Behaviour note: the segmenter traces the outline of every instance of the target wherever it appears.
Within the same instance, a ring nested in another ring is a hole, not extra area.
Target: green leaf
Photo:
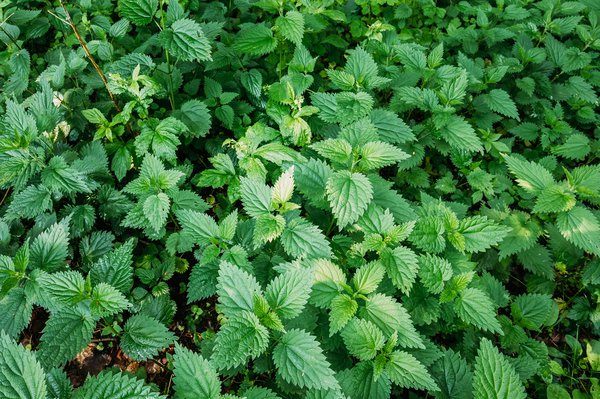
[[[582,134],[573,134],[568,137],[568,139],[561,145],[556,146],[552,149],[552,153],[563,157],[572,160],[582,160],[588,155],[591,150],[590,141],[588,137]]]
[[[244,209],[249,216],[254,217],[270,213],[272,209],[271,204],[271,189],[266,185],[258,180],[244,177],[240,179],[241,196]]]
[[[275,26],[278,30],[281,35],[293,43],[299,45],[301,44],[304,33],[304,16],[300,13],[296,11],[288,11],[285,16],[279,16],[275,21]]]
[[[91,280],[93,285],[101,283],[107,283],[124,294],[128,294],[132,287],[133,283],[133,270],[132,264],[133,262],[132,255],[135,240],[131,239],[93,264],[90,273]]]
[[[364,144],[361,149],[361,159],[359,162],[359,167],[365,171],[382,168],[409,158],[410,156],[400,149],[390,144],[380,141],[375,141]]]
[[[319,258],[328,258],[331,254],[331,250],[330,245],[326,238],[318,227],[301,218],[297,218],[288,223],[281,236],[281,242],[286,253],[294,257]]]
[[[504,399],[526,399],[525,390],[515,370],[506,357],[500,353],[496,347],[487,338],[482,338],[475,363],[475,368],[473,386],[473,395],[477,398]]]
[[[385,367],[386,375],[396,384],[404,388],[412,388],[430,391],[439,391],[439,388],[427,370],[415,357],[408,353],[400,351],[395,351],[390,354],[389,360]]]
[[[360,360],[364,361],[373,359],[385,344],[385,339],[383,334],[377,326],[369,321],[355,318],[347,323],[342,332],[341,335],[349,352]]]
[[[390,397],[391,389],[391,383],[388,377],[384,374],[376,377],[373,366],[370,362],[360,362],[351,369],[342,371],[338,375],[342,387],[345,394],[353,399],[370,399],[374,398],[381,399],[386,399]]]
[[[192,210],[186,210],[177,211],[177,218],[182,228],[182,232],[189,235],[193,240],[202,246],[208,245],[220,237],[220,228],[211,216]]]
[[[511,230],[505,226],[497,224],[483,216],[473,216],[461,220],[459,224],[458,231],[464,240],[464,248],[459,248],[471,253],[482,252],[494,245],[498,244]]]
[[[46,274],[39,278],[38,281],[44,291],[48,293],[52,299],[63,304],[69,304],[73,305],[85,299],[86,298],[85,285],[85,281],[83,277],[79,272],[71,271],[66,271],[50,274]]]
[[[93,316],[99,318],[109,317],[126,309],[131,305],[124,295],[111,286],[105,283],[100,283],[93,288],[91,298],[90,309]]]
[[[166,397],[160,394],[155,387],[149,385],[145,385],[143,381],[128,373],[124,373],[110,370],[103,370],[96,376],[88,376],[82,386],[74,392],[73,399],[166,399]]]
[[[424,348],[421,338],[414,327],[410,316],[403,306],[397,302],[394,298],[381,294],[375,294],[370,297],[363,308],[359,311],[362,318],[373,323],[388,337],[397,332],[398,334],[398,344],[404,347],[413,348]]]
[[[280,215],[263,214],[259,216],[256,220],[253,237],[255,246],[259,246],[267,242],[271,242],[280,236],[285,227],[285,219]]]
[[[371,183],[363,174],[346,171],[340,171],[332,175],[327,182],[327,196],[333,213],[337,220],[338,227],[342,229],[349,224],[357,221],[366,209],[373,197],[373,191]]]
[[[345,66],[345,71],[351,75],[358,84],[363,87],[370,88],[371,84],[375,83],[378,73],[378,67],[372,56],[360,46],[348,51],[350,55],[349,56]]]
[[[135,315],[128,319],[123,331],[120,343],[121,348],[126,355],[131,358],[138,361],[143,361],[151,358],[157,355],[159,351],[173,343],[175,336],[161,323],[154,318],[142,315]]]
[[[142,26],[146,25],[151,22],[153,16],[156,12],[158,8],[158,0],[142,0],[138,1],[134,0],[119,0],[118,4],[120,13],[121,15],[137,25]]]
[[[566,187],[564,185],[556,184],[543,189],[539,194],[533,209],[534,213],[541,213],[564,212],[570,210],[576,205],[577,201],[574,193],[572,192]]]
[[[173,380],[175,393],[174,399],[220,399],[221,384],[218,375],[210,363],[199,354],[197,354],[176,343],[175,352],[173,358],[174,368],[173,373],[174,375]]]
[[[366,295],[376,291],[385,274],[385,270],[379,262],[375,261],[362,266],[356,271],[352,281],[357,293]]]
[[[281,319],[291,319],[299,315],[302,311],[308,300],[311,290],[313,279],[310,271],[306,269],[295,269],[284,273],[276,277],[270,282],[265,291],[265,297],[271,307]]]
[[[269,332],[266,327],[261,324],[257,316],[251,312],[243,311],[227,321],[221,328],[217,334],[214,351],[211,358],[216,367],[223,369],[233,368],[243,364],[246,364],[249,358],[253,359],[259,356],[266,350],[269,343]]]
[[[594,214],[587,208],[580,206],[576,206],[567,212],[559,214],[556,220],[557,226],[564,238],[579,248],[595,255],[600,256],[600,224]]]
[[[502,330],[500,324],[496,318],[496,310],[490,298],[482,291],[476,288],[466,288],[460,293],[459,297],[455,300],[454,309],[458,316],[465,322],[483,330],[492,332],[502,334]]]
[[[34,353],[15,343],[4,331],[0,330],[0,373],[0,396],[4,398],[17,399],[46,399],[46,381],[44,371],[36,359]]]
[[[272,199],[274,203],[279,204],[283,204],[289,201],[293,195],[294,187],[294,168],[293,166],[280,175],[273,188],[272,193]]]
[[[522,160],[512,156],[505,156],[504,158],[510,171],[515,177],[520,186],[526,190],[535,194],[536,194],[548,187],[554,185],[555,183],[553,176],[546,168],[534,162]]]
[[[145,199],[143,206],[143,210],[150,223],[150,224],[155,231],[159,231],[165,225],[168,215],[170,207],[170,198],[164,193],[157,193],[159,194],[151,195]]]
[[[69,237],[68,225],[69,221],[66,219],[61,222],[53,225],[35,238],[31,246],[31,268],[39,268],[51,272],[65,266],[65,261],[68,253]]]
[[[520,120],[516,105],[507,92],[501,89],[492,89],[489,93],[485,95],[484,99],[489,108],[493,111],[513,119]]]
[[[460,354],[450,350],[444,352],[444,356],[434,364],[431,369],[431,373],[441,391],[434,396],[439,399],[468,399],[472,398],[472,373],[467,362],[462,358]]]
[[[273,360],[277,368],[277,372],[281,377],[285,381],[301,388],[334,389],[338,387],[338,383],[336,380],[328,362],[323,354],[320,346],[315,337],[304,331],[298,329],[294,329],[287,332],[273,350]]]
[[[260,286],[254,277],[245,271],[234,265],[223,260],[220,265],[218,279],[217,292],[221,311],[227,316],[234,316],[238,313],[244,311],[253,311],[254,294],[262,292]]]
[[[483,149],[481,141],[470,124],[463,118],[459,116],[452,116],[440,130],[441,137],[451,146],[459,150],[471,152],[481,152]]]
[[[419,267],[417,255],[410,249],[403,246],[399,246],[391,250],[387,250],[381,253],[380,260],[392,282],[404,295],[409,295],[413,284],[415,282]]]
[[[277,41],[273,34],[272,30],[267,27],[263,24],[254,24],[252,25],[248,25],[241,29],[234,41],[233,47],[236,52],[241,53],[246,53],[252,55],[263,55],[271,52],[277,47]]]
[[[352,298],[345,294],[340,294],[331,301],[331,310],[329,316],[329,336],[332,336],[346,326],[346,325],[355,315],[358,309],[358,304],[355,299]]]
[[[516,324],[530,330],[539,331],[549,318],[555,304],[549,295],[535,294],[527,294],[516,297],[511,305],[511,314]]]
[[[347,164],[348,162],[352,160],[352,146],[345,139],[339,138],[328,139],[314,143],[311,146],[319,155],[335,163],[343,165]]]
[[[44,185],[31,185],[24,190],[13,196],[13,199],[8,208],[7,215],[17,215],[26,218],[33,218],[51,209],[52,203],[51,193]]]
[[[88,345],[92,338],[96,323],[89,313],[85,313],[77,308],[64,308],[57,312],[51,315],[44,328],[40,345],[37,352],[37,357],[44,368],[49,369],[53,367],[60,367],[70,360]]]
[[[428,290],[430,292],[434,294],[439,294],[443,290],[445,282],[449,280],[452,276],[452,266],[446,259],[429,254],[419,256],[419,276],[424,285]]]
[[[176,21],[168,28],[162,31],[159,35],[159,39],[164,48],[169,51],[171,55],[185,61],[205,61],[212,60],[210,44],[201,27],[198,23],[190,19],[184,18]]]
[[[322,308],[329,308],[331,301],[342,291],[342,284],[346,284],[346,277],[341,269],[330,261],[326,259],[319,259],[314,261],[314,282],[310,299],[313,304]]]
[[[414,134],[408,125],[394,113],[385,109],[374,109],[371,113],[371,121],[378,130],[379,138],[387,142],[395,144],[399,144],[415,140]]]
[[[193,99],[182,104],[181,109],[173,113],[173,116],[182,121],[189,129],[188,134],[192,137],[204,137],[209,132],[211,125],[211,116],[206,105],[201,101]]]
[[[13,287],[4,298],[0,301],[0,309],[3,309],[0,313],[0,330],[12,338],[17,338],[22,331],[29,323],[31,319],[33,308],[33,303],[27,296],[24,289],[19,287]]]

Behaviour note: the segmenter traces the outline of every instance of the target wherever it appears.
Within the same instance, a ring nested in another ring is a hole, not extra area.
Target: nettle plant
[[[600,393],[600,182],[598,113],[600,14],[598,1],[517,0],[457,2],[411,1],[222,1],[174,0],[30,1],[8,0],[0,5],[0,397],[13,399],[228,398],[380,399],[395,397],[476,398],[596,398]],[[86,357],[100,355],[111,360],[101,369],[87,369]]]

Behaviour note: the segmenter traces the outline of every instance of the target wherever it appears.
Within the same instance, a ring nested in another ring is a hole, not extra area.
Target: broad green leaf
[[[340,294],[331,301],[331,310],[329,316],[329,335],[332,336],[343,328],[355,315],[358,309],[358,304],[355,299],[344,294]]]
[[[16,338],[29,323],[31,319],[33,308],[33,303],[27,296],[23,288],[17,287],[13,287],[8,293],[0,302],[0,309],[3,309],[0,313],[0,330],[12,338]]]
[[[310,294],[313,281],[313,277],[308,269],[302,269],[293,270],[286,272],[276,277],[270,282],[265,291],[265,297],[271,307],[278,315],[282,319],[291,319],[299,315],[302,311],[308,300]]]
[[[522,160],[512,156],[505,156],[504,158],[510,171],[515,177],[520,186],[530,192],[537,194],[546,188],[555,184],[553,176],[546,168],[539,164],[534,162]]]
[[[385,270],[381,263],[374,261],[362,266],[358,269],[356,271],[352,281],[357,292],[365,295],[376,291],[385,274]]]
[[[137,25],[142,26],[149,24],[151,21],[158,8],[158,0],[119,0],[119,10],[121,15]]]
[[[557,226],[564,238],[576,246],[592,254],[600,256],[600,224],[594,214],[587,208],[580,206],[576,206],[567,212],[559,214],[556,220]]]
[[[280,34],[284,37],[290,41],[295,44],[301,44],[304,33],[304,23],[305,25],[304,17],[302,14],[296,11],[288,11],[285,16],[279,16],[275,21],[275,26]]]
[[[291,198],[293,194],[294,188],[294,167],[292,166],[280,176],[273,187],[272,192],[272,199],[274,203],[282,204],[288,202]]]
[[[277,373],[284,381],[302,388],[315,388],[320,389],[337,388],[338,384],[330,367],[330,365],[323,353],[321,348],[315,337],[303,330],[294,329],[287,332],[273,350],[273,360],[277,368]]]
[[[284,230],[286,223],[282,215],[262,214],[256,218],[253,237],[255,246],[259,246],[265,243],[270,242],[279,237]]]
[[[128,294],[132,287],[133,280],[132,254],[135,240],[131,239],[93,264],[90,273],[92,284],[95,285],[103,282],[110,285],[124,294]]]
[[[170,199],[164,192],[149,196],[143,203],[143,210],[151,225],[154,230],[159,231],[166,223],[170,207]]]
[[[263,24],[256,24],[249,26],[242,28],[235,39],[233,47],[237,53],[245,53],[253,55],[263,55],[271,52],[277,47],[277,40],[273,35],[272,30],[267,27]]]
[[[484,99],[489,108],[493,111],[513,119],[520,120],[516,105],[507,92],[501,89],[492,89],[489,93],[485,95]]]
[[[483,330],[502,334],[502,330],[500,324],[496,318],[496,310],[490,298],[482,291],[476,288],[467,288],[460,293],[459,297],[455,300],[454,309],[457,314],[463,321]]]
[[[120,345],[124,353],[129,357],[138,361],[143,361],[151,358],[157,355],[159,351],[173,343],[175,337],[164,325],[154,318],[142,315],[135,315],[128,319],[125,325],[121,339]]]
[[[211,51],[210,44],[203,31],[201,26],[196,22],[190,19],[184,18],[176,21],[168,28],[162,31],[159,35],[159,39],[164,48],[169,51],[169,53],[183,61],[204,61],[211,60]]]
[[[92,338],[96,323],[90,314],[85,313],[77,308],[64,308],[59,311],[51,315],[44,328],[39,347],[37,351],[37,357],[44,368],[49,369],[53,367],[60,367],[70,360],[88,345]]]
[[[327,196],[333,213],[337,220],[338,227],[342,229],[349,224],[357,221],[366,209],[373,197],[373,190],[370,181],[363,175],[359,173],[353,173],[346,171],[341,171],[332,175],[327,182]]]
[[[418,259],[415,253],[409,248],[403,246],[399,246],[391,250],[387,250],[381,253],[380,260],[390,278],[395,286],[403,292],[406,295],[410,294],[410,291],[416,279],[419,267]]]
[[[410,157],[410,156],[400,149],[390,144],[380,141],[375,141],[364,144],[361,149],[361,159],[359,163],[359,167],[366,171],[381,168],[404,160]]]
[[[403,388],[412,388],[430,391],[439,391],[439,388],[425,367],[413,356],[407,352],[399,351],[395,351],[390,354],[389,360],[385,367],[385,371],[391,381]]]
[[[294,257],[321,258],[328,258],[331,254],[330,244],[319,228],[303,219],[297,218],[288,223],[281,236],[281,242],[286,253]]]
[[[227,321],[221,328],[218,333],[215,342],[215,347],[211,359],[215,366],[221,369],[233,368],[246,363],[250,358],[254,359],[263,353],[266,349],[269,343],[269,332],[266,327],[261,324],[257,316],[251,312],[243,311]]]
[[[373,323],[388,337],[397,332],[398,334],[398,345],[409,348],[424,348],[421,338],[414,327],[410,316],[403,306],[393,298],[382,294],[377,294],[370,296],[364,307],[360,311],[360,317]]]
[[[364,361],[372,359],[376,356],[379,350],[383,348],[385,341],[384,335],[376,325],[366,320],[355,318],[347,323],[341,334],[347,349],[351,354],[359,359]]]
[[[227,316],[233,316],[242,311],[252,311],[254,298],[255,293],[261,293],[260,286],[254,277],[245,271],[234,265],[223,260],[220,265],[218,279],[217,292],[221,311]]]
[[[89,376],[81,387],[76,390],[72,399],[166,399],[166,397],[160,394],[156,388],[150,385],[146,385],[143,381],[128,373],[109,370],[104,370],[96,376]]]
[[[535,294],[528,294],[517,296],[511,305],[511,314],[515,323],[527,329],[539,331],[542,326],[547,322],[555,305],[550,296],[549,295]]]
[[[173,381],[176,399],[216,399],[220,398],[221,384],[218,375],[211,364],[199,354],[195,353],[188,349],[176,343],[175,353],[173,357],[174,362]]]
[[[254,217],[270,213],[272,209],[271,204],[271,189],[265,184],[255,179],[243,177],[240,180],[241,197],[244,209],[249,216]]]
[[[19,345],[4,332],[0,330],[0,373],[0,396],[9,399],[46,399],[46,382],[44,370],[38,362],[33,352]]]
[[[440,293],[443,289],[445,284],[452,276],[452,265],[446,259],[433,255],[427,254],[419,256],[419,270],[418,274],[423,284],[431,293],[436,294]]]
[[[576,205],[577,201],[574,193],[563,185],[557,184],[548,187],[542,190],[539,194],[533,209],[534,213],[543,213],[564,212],[570,210]]]
[[[505,356],[499,352],[497,348],[486,338],[482,338],[475,363],[475,369],[473,381],[473,397],[478,398],[503,399],[526,399],[525,390],[514,368]]]
[[[458,150],[473,152],[481,152],[483,149],[481,141],[470,124],[463,118],[459,116],[452,116],[441,129],[440,132],[441,137],[451,146]]]
[[[192,210],[182,210],[177,213],[177,218],[182,228],[183,233],[188,234],[196,242],[201,245],[207,245],[218,239],[220,236],[220,232],[219,227],[211,216]]]
[[[464,240],[464,248],[457,248],[469,252],[482,252],[501,241],[511,229],[495,223],[484,216],[473,216],[461,220],[459,224],[458,231]]]
[[[90,310],[93,316],[99,318],[107,317],[120,312],[126,309],[131,305],[124,295],[111,286],[105,283],[100,283],[94,287],[91,296]]]
[[[436,362],[431,368],[431,374],[441,391],[434,394],[437,399],[469,399],[473,397],[472,392],[472,373],[467,362],[462,358],[460,354],[455,352],[450,349],[444,352],[443,357]]]
[[[65,261],[68,253],[69,237],[68,219],[53,225],[34,239],[31,245],[31,266],[34,268],[40,268],[49,272],[60,269],[65,266]]]

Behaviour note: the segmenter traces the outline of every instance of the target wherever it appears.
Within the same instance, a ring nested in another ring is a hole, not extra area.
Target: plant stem
[[[118,104],[115,97],[111,91],[108,86],[107,80],[105,76],[89,51],[85,42],[79,33],[76,26],[74,24],[63,0],[59,0],[60,3],[65,13],[67,19],[66,21],[73,31],[78,41],[82,47],[87,57],[90,61],[101,79],[114,105],[118,112],[121,112],[121,109]]]

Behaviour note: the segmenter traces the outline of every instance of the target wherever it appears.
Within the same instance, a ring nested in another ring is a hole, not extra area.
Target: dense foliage
[[[600,2],[593,0],[349,0],[227,0],[3,0],[0,9],[0,397],[13,399],[228,398],[382,399],[392,397],[479,398],[600,398],[600,297],[600,136],[597,93],[600,86]],[[109,360],[92,371],[86,359],[102,355]]]

